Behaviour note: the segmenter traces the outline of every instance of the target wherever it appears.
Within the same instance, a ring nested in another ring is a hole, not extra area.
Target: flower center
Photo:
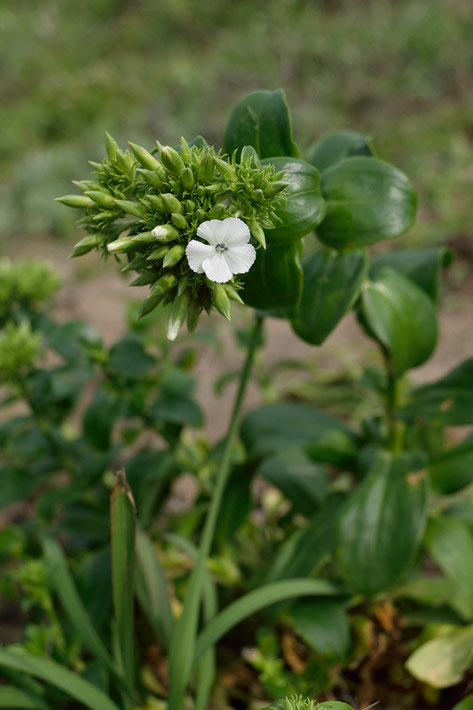
[[[215,248],[216,252],[220,254],[228,250],[228,247],[223,244],[224,243],[220,243],[215,246]]]

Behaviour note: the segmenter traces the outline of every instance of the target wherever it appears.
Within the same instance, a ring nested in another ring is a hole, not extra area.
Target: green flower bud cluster
[[[8,259],[1,259],[0,264],[0,322],[6,318],[13,308],[18,305],[27,309],[49,299],[59,288],[61,281],[59,276],[47,262],[21,260],[13,262]]]
[[[8,381],[16,379],[22,376],[32,365],[35,359],[39,356],[41,341],[39,334],[33,332],[28,321],[22,321],[20,324],[8,323],[5,328],[0,334],[0,381]]]
[[[215,310],[230,318],[230,300],[241,302],[238,291],[241,287],[241,276],[236,275],[227,283],[217,284],[190,269],[185,253],[187,244],[196,237],[198,226],[208,220],[238,217],[248,225],[255,245],[265,247],[264,229],[276,226],[280,221],[276,214],[277,209],[285,199],[283,173],[277,173],[273,165],[261,166],[254,149],[244,149],[239,163],[234,156],[229,159],[201,140],[190,146],[182,137],[179,150],[158,144],[153,154],[140,146],[130,143],[130,151],[122,152],[111,137],[107,136],[107,158],[100,164],[92,163],[95,173],[92,179],[74,183],[83,191],[83,195],[70,195],[57,199],[66,205],[84,209],[86,215],[78,222],[88,234],[75,246],[72,256],[80,256],[94,249],[105,255],[114,255],[122,264],[122,272],[134,271],[137,275],[131,286],[149,285],[150,289],[139,316],[147,314],[159,304],[173,303],[169,318],[170,337],[174,336],[186,320],[190,331],[196,327],[201,312]]]

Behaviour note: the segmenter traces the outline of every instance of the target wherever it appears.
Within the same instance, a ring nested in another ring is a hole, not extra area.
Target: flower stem
[[[168,701],[168,710],[182,710],[185,693],[191,675],[196,637],[198,628],[199,614],[206,563],[210,554],[220,506],[230,470],[233,448],[240,420],[241,409],[255,355],[260,339],[264,319],[257,317],[250,335],[245,362],[240,375],[239,385],[233,407],[228,433],[216,477],[216,482],[199,547],[198,556],[192,572],[181,616],[176,626],[171,643],[169,662],[169,671],[170,691]]]

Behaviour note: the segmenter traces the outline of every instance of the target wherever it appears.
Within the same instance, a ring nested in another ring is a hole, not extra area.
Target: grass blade
[[[333,595],[340,592],[326,580],[300,579],[292,579],[271,583],[252,591],[235,601],[211,620],[197,638],[194,663],[198,663],[205,651],[214,644],[232,628],[246,618],[265,607],[277,602],[300,596],[320,596]]]
[[[134,614],[133,602],[134,580],[135,509],[133,498],[125,477],[124,473],[119,472],[111,498],[111,544],[113,601],[121,667],[128,686],[134,689]]]
[[[45,703],[42,699],[14,686],[5,685],[0,687],[0,707],[4,710],[51,710],[51,707]]]
[[[0,667],[8,668],[37,678],[58,688],[91,710],[120,710],[116,704],[94,686],[76,674],[65,668],[56,662],[6,647],[0,650]]]
[[[136,594],[139,602],[157,638],[164,648],[168,648],[174,624],[165,576],[151,539],[144,531],[138,529],[136,537],[136,560],[137,564],[136,575]]]

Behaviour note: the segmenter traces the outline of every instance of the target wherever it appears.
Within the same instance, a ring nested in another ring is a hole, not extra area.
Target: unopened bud
[[[169,247],[165,245],[155,248],[147,258],[148,261],[159,260],[163,258],[168,252],[169,251]]]
[[[242,147],[241,153],[241,157],[240,162],[246,164],[251,165],[255,165],[255,166],[259,165],[259,157],[254,147],[249,145]]]
[[[116,159],[117,155],[120,151],[118,145],[114,139],[110,134],[111,133],[106,132],[106,150],[109,158],[112,162]]]
[[[115,202],[125,213],[133,215],[137,217],[145,217],[146,212],[143,206],[139,203],[126,200],[121,200],[115,199]]]
[[[194,187],[195,181],[194,175],[190,167],[186,167],[181,176],[181,183],[185,191],[190,191]]]
[[[187,222],[185,218],[182,214],[175,213],[171,215],[171,220],[175,226],[179,229],[184,230],[187,226]]]
[[[161,195],[161,197],[163,206],[166,211],[170,213],[182,213],[183,207],[181,203],[173,194],[169,193],[165,193]]]
[[[240,304],[244,305],[244,303],[235,287],[230,284],[226,283],[224,284],[222,284],[222,285],[230,299]]]
[[[156,240],[160,242],[165,243],[173,241],[179,237],[179,233],[177,229],[172,225],[166,224],[168,225],[160,225],[154,228],[151,233]]]
[[[208,214],[208,219],[224,219],[227,215],[227,208],[222,203],[218,203],[212,207]]]
[[[134,249],[135,247],[130,237],[124,237],[108,243],[107,247],[107,251],[112,254],[117,253],[123,253]]]
[[[139,275],[136,279],[129,284],[132,287],[142,286],[147,285],[153,283],[156,275],[152,272],[144,272]]]
[[[146,200],[151,206],[159,211],[164,211],[163,204],[161,197],[157,195],[147,195]]]
[[[113,209],[116,205],[115,200],[111,195],[102,191],[86,191],[85,194],[101,207]]]
[[[91,198],[84,195],[67,195],[62,197],[56,198],[56,202],[57,201],[67,206],[75,208],[82,208],[86,209],[95,206],[95,202]]]
[[[158,305],[161,300],[161,294],[156,296],[149,296],[143,303],[138,314],[137,318],[138,320],[143,317],[150,313]]]
[[[201,308],[197,300],[191,299],[189,303],[187,315],[187,326],[189,333],[193,333],[197,326],[201,311]]]
[[[165,172],[160,164],[160,170],[154,170],[138,169],[138,173],[143,176],[143,177],[150,186],[155,187],[161,187],[166,177]]]
[[[154,242],[155,238],[152,232],[148,231],[147,232],[143,232],[136,235],[130,237],[133,244],[137,246],[144,244],[149,244]]]
[[[186,319],[187,315],[190,296],[188,291],[187,291],[180,296],[179,296],[174,300],[168,320],[167,338],[171,341],[175,340],[179,332],[179,331]]]
[[[214,157],[214,162],[217,168],[223,177],[227,180],[233,181],[236,177],[235,171],[232,166],[225,161],[219,158]]]
[[[229,320],[231,320],[231,307],[230,303],[229,298],[225,289],[222,284],[218,283],[214,283],[212,289],[213,293],[212,294],[213,302],[216,308],[223,316]]]
[[[84,255],[89,252],[100,243],[100,235],[96,234],[86,236],[77,243],[74,247],[71,257],[72,258]]]
[[[163,260],[163,267],[167,268],[175,266],[182,258],[185,252],[185,248],[183,245],[177,244],[170,249],[166,255]]]
[[[190,147],[184,137],[181,137],[180,142],[180,153],[182,158],[185,163],[190,163],[192,159],[192,153]]]
[[[128,151],[124,154],[122,151],[118,151],[116,158],[116,165],[124,174],[128,174],[134,166],[135,163],[133,155]]]
[[[275,195],[284,190],[288,187],[288,183],[283,181],[274,181],[276,182],[271,182],[264,187],[263,190],[265,196],[270,197]]]
[[[165,146],[161,148],[160,155],[162,163],[166,167],[168,171],[174,174],[178,177],[180,176],[185,168],[184,162],[178,152],[169,146]]]
[[[263,229],[259,223],[251,220],[248,224],[251,234],[256,241],[266,250],[266,241],[265,234]]]
[[[144,148],[129,141],[129,145],[135,157],[142,166],[146,169],[151,171],[158,170],[161,166],[160,162],[150,153]]]
[[[176,283],[177,279],[173,274],[169,273],[159,278],[154,284],[151,288],[150,293],[151,296],[161,296],[169,291]]]
[[[255,202],[260,202],[263,200],[265,196],[263,190],[259,189],[252,190],[251,192],[251,196]]]
[[[121,269],[121,272],[126,273],[133,270],[137,270],[147,266],[147,261],[145,257],[141,256],[137,256],[130,261]]]
[[[84,192],[86,191],[95,190],[99,188],[101,186],[96,181],[92,181],[86,180],[79,181],[73,180],[72,183],[77,187]]]
[[[199,178],[200,182],[206,183],[210,183],[213,177],[214,171],[214,160],[212,154],[208,153],[203,158],[199,167]]]

